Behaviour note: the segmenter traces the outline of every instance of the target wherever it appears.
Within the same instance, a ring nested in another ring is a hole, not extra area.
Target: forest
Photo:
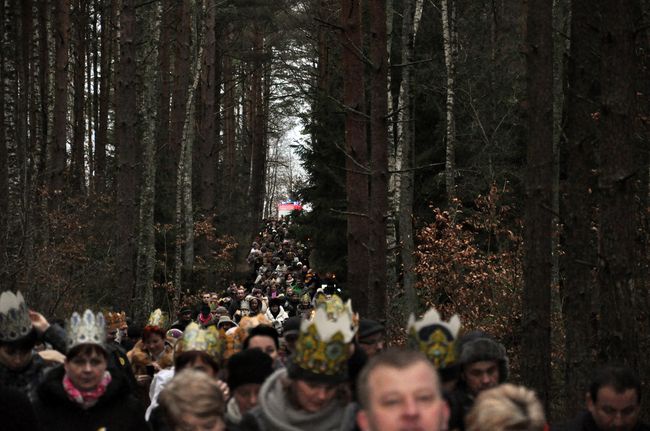
[[[584,401],[584,387],[595,364],[613,361],[630,364],[650,385],[650,365],[641,358],[650,348],[650,301],[648,276],[650,227],[649,99],[650,2],[646,0],[529,0],[522,2],[494,0],[2,0],[0,20],[0,287],[20,291],[46,315],[59,317],[84,307],[121,310],[142,321],[155,306],[174,312],[188,298],[206,289],[221,291],[233,280],[243,282],[249,273],[245,258],[264,218],[273,218],[279,201],[299,200],[311,209],[291,216],[292,234],[311,248],[310,264],[318,273],[334,272],[360,314],[386,321],[395,343],[403,341],[407,317],[434,305],[447,317],[458,312],[465,330],[484,329],[506,344],[516,379],[535,389],[556,418],[576,410]]]

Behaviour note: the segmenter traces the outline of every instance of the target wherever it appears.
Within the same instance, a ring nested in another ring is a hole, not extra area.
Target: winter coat
[[[270,376],[265,382],[260,390],[258,405],[244,415],[240,424],[240,429],[250,431],[303,431],[307,429],[311,431],[352,431],[355,427],[355,408],[353,403],[344,404],[339,399],[335,399],[319,412],[311,413],[297,409],[289,402],[284,382],[287,378],[287,369],[280,369]]]
[[[32,431],[37,429],[36,417],[31,404],[26,395],[14,389],[0,386],[0,425],[5,429],[15,431]]]
[[[586,410],[581,412],[571,421],[563,425],[550,427],[552,431],[602,431],[596,424],[590,412]],[[639,422],[632,431],[650,431],[650,426],[646,424]]]
[[[475,399],[468,391],[463,382],[459,382],[455,390],[445,395],[450,411],[450,416],[448,429],[463,431],[465,430],[465,418],[474,403]]]
[[[119,344],[113,343],[109,343],[105,346],[108,353],[108,370],[113,376],[117,373],[122,373],[126,379],[131,389],[134,390],[138,387],[127,355],[123,348]]]
[[[55,365],[44,361],[38,354],[34,353],[30,362],[25,368],[18,370],[13,370],[1,364],[0,365],[0,386],[5,387],[12,388],[26,395],[33,402],[36,397],[36,392],[38,387],[44,380],[47,372],[56,366]]]
[[[270,308],[267,309],[265,315],[267,319],[271,322],[273,326],[278,332],[281,336],[282,332],[283,322],[290,317],[288,315],[282,306],[280,306],[277,316],[273,316]]]
[[[135,396],[131,392],[123,374],[114,375],[105,392],[91,408],[83,409],[77,402],[70,400],[63,387],[64,367],[58,367],[50,372],[43,383],[38,388],[38,399],[35,405],[35,410],[42,430],[71,431],[95,431],[101,429],[108,431],[125,431],[148,430],[147,424],[144,419],[144,409]]]
[[[137,381],[137,376],[147,374],[147,366],[152,364],[153,360],[148,351],[144,350],[144,343],[140,340],[136,344],[132,350],[127,353],[127,356],[130,362],[133,373]],[[165,347],[163,352],[156,362],[157,362],[161,369],[164,369],[172,367],[174,362],[174,348],[167,342],[165,342]],[[140,400],[146,405],[148,405],[150,401],[149,396],[149,384],[138,386],[136,393]]]
[[[131,364],[132,369],[135,376],[147,374],[146,366],[151,365],[154,360],[151,356],[148,351],[144,349],[144,343],[140,340],[129,353],[126,354]],[[157,362],[161,369],[164,369],[173,366],[174,360],[174,354],[173,347],[169,343],[165,341],[164,352],[156,362]]]

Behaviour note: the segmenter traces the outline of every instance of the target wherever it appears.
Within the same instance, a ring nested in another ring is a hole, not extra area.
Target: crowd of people
[[[584,411],[556,426],[548,423],[542,404],[532,390],[508,383],[509,363],[505,347],[487,333],[466,330],[457,315],[446,321],[432,308],[419,319],[412,315],[406,324],[407,346],[388,348],[383,323],[358,316],[330,273],[321,277],[309,267],[308,248],[290,238],[287,221],[268,221],[247,255],[252,277],[248,284],[232,284],[223,290],[207,288],[201,293],[201,303],[183,305],[173,323],[163,311],[155,309],[142,329],[131,323],[124,312],[95,313],[89,310],[71,315],[62,328],[28,306],[20,292],[2,292],[0,305],[0,430],[136,430],[393,431],[493,430],[642,431],[650,428],[640,421],[641,382],[632,370],[622,366],[606,365],[595,372],[592,382],[585,382],[586,402]]]

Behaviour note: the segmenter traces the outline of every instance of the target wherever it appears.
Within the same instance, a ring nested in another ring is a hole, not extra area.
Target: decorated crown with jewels
[[[21,292],[14,293],[10,291],[5,291],[0,296],[0,340],[5,341],[15,341],[28,335],[32,329],[32,325],[28,310]]]
[[[162,328],[166,328],[169,320],[167,314],[163,312],[159,307],[151,313],[148,319],[147,326],[156,326]]]
[[[226,344],[225,336],[217,330],[215,326],[213,325],[203,330],[196,322],[191,322],[186,328],[181,339],[178,342],[176,346],[176,354],[188,351],[202,351],[207,353],[215,359],[219,363],[222,358]]]
[[[74,312],[68,322],[67,329],[67,347],[70,349],[78,345],[85,344],[95,344],[103,346],[106,339],[106,322],[102,313],[95,314],[90,310],[86,309],[81,316],[76,312]]]
[[[410,348],[418,350],[425,354],[435,367],[439,369],[445,368],[451,365],[455,362],[455,343],[461,324],[459,316],[455,315],[447,322],[443,321],[435,308],[430,308],[419,321],[412,313],[409,319],[407,328],[408,338],[408,344]]]
[[[329,304],[330,301],[320,305],[316,310],[311,320],[302,320],[299,337],[296,344],[296,349],[293,360],[294,365],[305,371],[318,375],[327,376],[334,376],[343,373],[347,374],[347,361],[351,355],[350,344],[356,332],[356,328],[350,300],[341,306],[342,301],[334,299],[335,303]]]

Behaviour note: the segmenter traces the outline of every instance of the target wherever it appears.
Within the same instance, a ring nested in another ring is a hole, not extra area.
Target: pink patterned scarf
[[[81,405],[82,409],[87,409],[96,404],[98,400],[105,392],[107,387],[112,379],[109,371],[105,371],[104,375],[96,388],[90,391],[82,391],[76,388],[70,379],[67,373],[64,375],[63,382],[63,387],[69,398],[71,400]]]

